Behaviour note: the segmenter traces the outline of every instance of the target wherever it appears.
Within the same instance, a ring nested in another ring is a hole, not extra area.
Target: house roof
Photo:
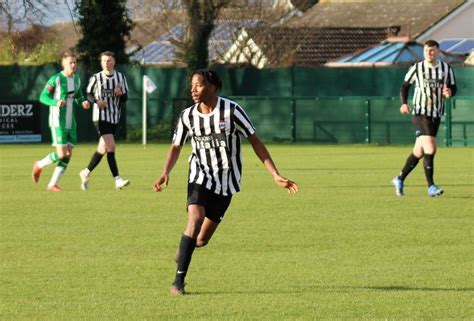
[[[153,64],[170,65],[175,64],[176,57],[174,47],[172,43],[172,39],[180,39],[184,31],[184,23],[179,23],[157,39],[135,53],[130,59],[134,61],[138,61],[143,64]],[[231,46],[237,31],[244,26],[251,27],[255,26],[259,22],[256,20],[242,20],[238,21],[218,20],[210,36],[208,50],[209,48],[209,61],[215,61]]]
[[[290,28],[275,27],[271,28],[244,29],[245,37],[241,34],[237,41],[241,44],[234,44],[225,57],[228,62],[251,63],[259,67],[268,66],[278,67],[291,66],[309,67],[321,65],[330,60],[379,43],[391,34],[396,34],[398,28],[297,28]],[[261,64],[263,60],[259,59],[260,66],[256,64],[256,60],[243,49],[253,43],[252,54],[264,56],[265,63]],[[247,58],[242,59],[243,55]]]
[[[326,66],[333,67],[356,67],[375,66],[410,65],[424,59],[423,51],[424,45],[411,40],[406,37],[400,37],[396,38],[391,38],[378,45],[366,49],[354,54],[343,57],[332,62],[326,63]],[[463,63],[465,58],[464,56],[443,52],[441,52],[439,59],[455,65],[459,65]]]
[[[312,7],[300,17],[296,17],[287,22],[284,26],[293,27],[379,27],[391,25],[401,26],[400,35],[410,36],[415,38],[435,24],[452,11],[464,3],[464,0],[445,0],[441,1],[427,0],[401,0],[395,1],[391,0],[363,1],[351,1],[353,2],[332,0],[333,1],[322,1]]]

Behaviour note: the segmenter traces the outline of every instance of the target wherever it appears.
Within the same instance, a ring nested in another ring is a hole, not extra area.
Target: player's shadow
[[[311,292],[345,292],[357,290],[367,291],[368,290],[386,292],[408,291],[433,292],[473,292],[474,288],[444,288],[424,287],[420,287],[398,286],[392,285],[390,286],[313,286],[294,290],[288,289],[280,289],[276,290],[270,289],[266,290],[230,291],[196,291],[186,292],[186,295],[211,295],[234,294],[299,294]]]

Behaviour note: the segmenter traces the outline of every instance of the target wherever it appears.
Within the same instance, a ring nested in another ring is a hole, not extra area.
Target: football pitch
[[[435,163],[435,180],[446,192],[440,197],[428,198],[422,162],[406,180],[405,197],[397,197],[389,181],[399,172],[412,146],[355,146],[267,145],[281,173],[299,183],[301,192],[292,196],[276,185],[249,145],[243,147],[243,189],[235,197],[221,225],[207,247],[196,249],[187,278],[186,297],[170,297],[169,290],[176,268],[174,259],[180,236],[186,224],[185,208],[188,148],[184,148],[165,191],[159,194],[152,191],[152,185],[161,173],[168,145],[119,145],[116,153],[121,175],[132,183],[122,191],[116,191],[105,157],[92,174],[89,192],[80,190],[79,171],[88,164],[96,145],[84,144],[77,146],[66,174],[60,185],[66,192],[56,193],[45,191],[54,166],[46,167],[38,184],[32,183],[31,164],[53,150],[50,145],[0,145],[1,221],[0,320],[331,320],[335,319],[406,320],[472,320],[474,316],[474,148],[439,148]]]

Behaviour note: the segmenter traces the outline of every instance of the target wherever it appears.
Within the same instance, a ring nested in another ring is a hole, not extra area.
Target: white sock
[[[51,186],[57,185],[60,179],[64,174],[65,170],[65,168],[61,166],[57,166],[54,171],[50,181],[48,185],[48,187],[53,187]]]
[[[48,155],[37,163],[38,167],[42,168],[46,166],[50,165],[54,163],[54,160],[52,160],[49,154]]]
[[[122,177],[118,176],[113,177],[115,178],[115,181],[117,181],[121,179],[121,178]]]

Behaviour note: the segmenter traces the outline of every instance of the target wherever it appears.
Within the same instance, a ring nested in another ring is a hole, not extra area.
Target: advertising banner
[[[39,103],[35,101],[29,102],[0,102],[0,143],[13,143],[36,142],[41,142],[41,124]]]

